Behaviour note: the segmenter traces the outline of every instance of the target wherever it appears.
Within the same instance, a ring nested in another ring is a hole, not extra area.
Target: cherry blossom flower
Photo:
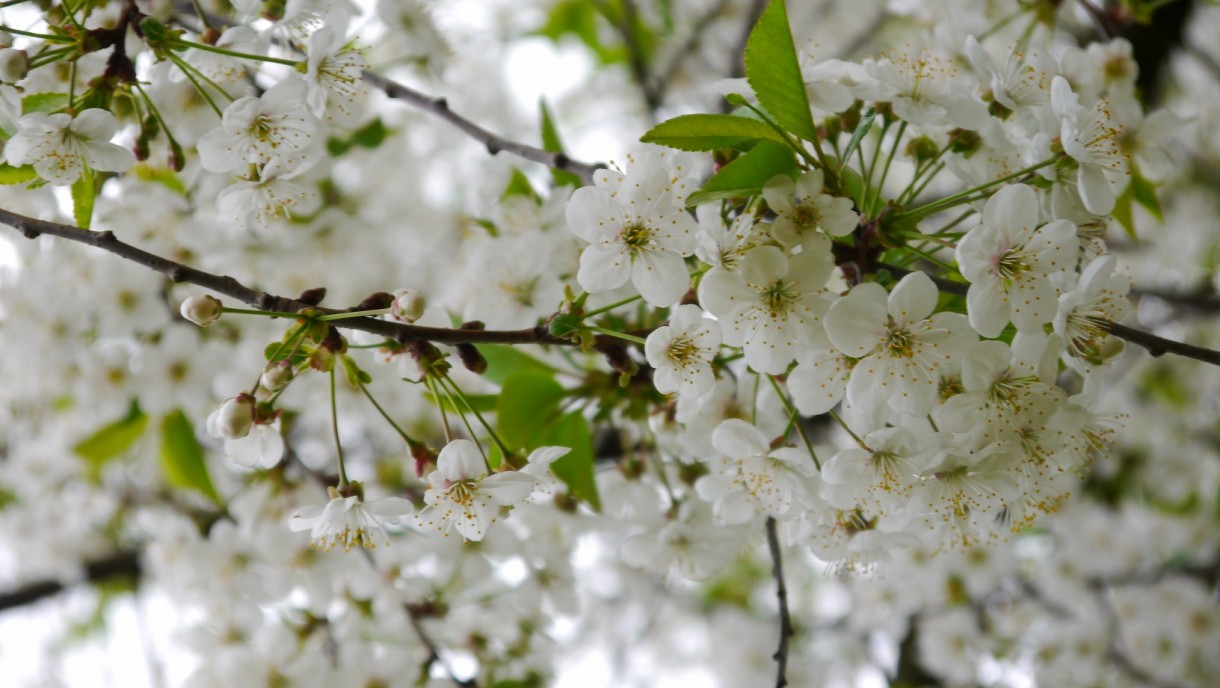
[[[986,108],[955,81],[956,72],[948,63],[933,55],[923,54],[916,56],[903,53],[877,61],[866,60],[863,67],[876,83],[858,88],[857,96],[868,99],[892,102],[894,114],[909,123],[922,125],[949,125],[975,130],[981,127],[987,116]]]
[[[348,553],[353,547],[376,548],[378,538],[388,547],[389,541],[382,525],[385,521],[395,521],[414,512],[414,505],[402,497],[389,497],[365,501],[359,482],[351,484],[356,488],[355,493],[345,497],[333,487],[327,488],[331,500],[324,506],[307,506],[299,509],[289,518],[288,527],[294,531],[310,530],[311,546],[327,552],[340,545]]]
[[[716,321],[704,318],[702,309],[695,305],[687,304],[674,309],[668,325],[657,328],[648,337],[645,343],[645,351],[648,362],[654,368],[653,381],[658,391],[667,394],[676,392],[683,396],[700,396],[710,391],[714,383],[714,377],[710,362],[719,348],[721,337],[720,327]]]
[[[697,226],[682,204],[684,182],[670,178],[659,167],[651,167],[635,176],[612,179],[614,188],[607,188],[603,185],[582,187],[573,194],[566,211],[567,223],[576,235],[591,244],[582,252],[577,279],[583,288],[593,293],[616,289],[630,281],[649,304],[660,307],[672,306],[689,288],[689,276],[683,258],[693,252],[697,239]]]
[[[1022,332],[1038,331],[1055,317],[1058,294],[1048,275],[1074,268],[1077,248],[1076,225],[1066,220],[1058,220],[1039,227],[1039,209],[1036,193],[1027,185],[1011,185],[1002,189],[989,199],[984,207],[981,223],[969,231],[956,247],[957,261],[963,276],[972,283],[967,295],[967,308],[971,326],[984,337],[997,337],[1010,320]]]
[[[1066,362],[1081,372],[1110,361],[1123,350],[1123,342],[1109,335],[1107,324],[1120,321],[1127,313],[1131,304],[1126,296],[1130,288],[1130,278],[1120,274],[1114,274],[1115,260],[1112,256],[1105,256],[1091,263],[1080,276],[1074,288],[1065,288],[1059,299],[1059,308],[1053,322],[1054,331],[1066,342]],[[1060,273],[1073,277],[1074,273]]]
[[[803,347],[813,341],[828,303],[821,295],[833,268],[829,252],[829,239],[823,235],[811,235],[806,238],[803,252],[789,258],[776,246],[763,246],[749,252],[740,262],[740,273],[714,267],[705,275],[699,286],[699,301],[722,322],[725,344],[744,347],[746,362],[757,371],[772,374],[782,373]]]
[[[799,516],[799,509],[811,503],[814,498],[811,479],[817,474],[812,458],[804,451],[794,448],[773,448],[759,429],[743,420],[729,419],[720,424],[713,433],[712,442],[717,451],[727,457],[722,470],[701,478],[695,488],[702,499],[713,503],[715,514],[720,521],[730,524],[745,523],[759,514],[786,520]]]
[[[432,529],[446,534],[454,527],[467,540],[482,540],[487,530],[495,521],[502,507],[515,505],[525,500],[534,491],[535,477],[521,472],[511,471],[488,475],[484,459],[475,443],[469,440],[459,439],[452,441],[442,449],[437,459],[436,469],[428,475],[428,486],[424,498],[427,506],[415,515],[415,523],[419,528]]]
[[[763,194],[769,206],[777,215],[771,227],[772,233],[781,244],[791,247],[799,244],[804,233],[819,230],[833,236],[844,236],[853,232],[859,222],[859,216],[853,209],[853,202],[850,198],[836,197],[823,193],[824,177],[822,170],[818,169],[807,172],[794,181],[786,175],[780,175],[772,178],[764,185]]]
[[[938,299],[938,290],[927,274],[915,272],[904,277],[888,295],[880,285],[871,282],[859,285],[831,307],[824,320],[827,335],[839,350],[858,361],[852,369],[846,392],[851,403],[866,409],[876,409],[887,403],[894,410],[918,416],[926,414],[936,401],[939,370],[962,353],[965,345],[974,340],[966,326],[966,319],[955,313],[932,314]]]
[[[108,141],[115,135],[118,125],[114,115],[108,111],[95,108],[84,110],[75,117],[65,113],[52,114],[36,112],[25,115],[17,121],[18,132],[4,145],[4,157],[10,165],[17,166],[31,164],[40,177],[56,185],[68,185],[74,183],[87,168],[99,171],[123,172],[136,161],[131,151]]]
[[[288,79],[277,84],[259,97],[246,97],[233,101],[224,111],[221,126],[205,134],[196,145],[203,168],[213,172],[228,172],[245,169],[248,165],[265,166],[279,177],[299,172],[314,164],[322,138],[320,123],[307,107],[306,99],[307,87],[302,79]]]
[[[366,59],[332,26],[324,26],[310,35],[307,53],[307,70],[304,77],[308,90],[306,98],[311,111],[319,118],[328,117],[328,112],[337,113],[346,119],[354,115],[353,105],[364,91],[362,73],[369,65]]]
[[[1116,195],[1106,174],[1121,174],[1126,168],[1128,160],[1122,149],[1121,139],[1122,131],[1114,125],[1109,103],[1100,99],[1091,109],[1080,105],[1067,80],[1058,75],[1051,83],[1051,103],[1060,127],[1059,138],[1063,151],[1077,163],[1077,189],[1084,206],[1092,213],[1105,216],[1115,208]]]

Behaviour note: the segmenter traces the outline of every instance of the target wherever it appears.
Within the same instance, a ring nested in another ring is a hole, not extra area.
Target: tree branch
[[[782,554],[777,532],[777,525],[774,517],[768,517],[766,521],[766,529],[768,545],[772,561],[772,573],[777,585],[777,596],[780,613],[780,636],[778,649],[773,656],[778,665],[776,684],[776,688],[783,688],[789,684],[786,675],[789,647],[789,640],[795,633],[791,620],[788,604],[788,597],[782,564]]]
[[[445,120],[466,134],[483,144],[491,155],[504,151],[530,161],[541,163],[555,169],[573,173],[588,181],[592,181],[594,172],[606,166],[601,164],[591,164],[573,160],[563,153],[550,151],[510,140],[494,134],[453,111],[445,98],[429,96],[368,70],[364,70],[363,75],[365,81],[382,90],[389,97],[406,101]]]
[[[253,289],[228,276],[214,275],[150,253],[119,240],[111,231],[96,232],[19,215],[0,207],[0,222],[16,229],[31,240],[43,235],[53,236],[99,248],[160,273],[176,283],[186,282],[200,286],[263,310],[292,316],[310,305],[298,300],[274,295]],[[369,317],[359,317],[329,322],[336,327],[369,332],[401,342],[420,340],[446,344],[477,343],[574,345],[574,341],[551,336],[545,326],[515,330],[483,330],[438,328],[401,324]],[[341,314],[344,310],[317,308],[322,314]]]
[[[1116,323],[1106,322],[1101,324],[1110,335],[1145,348],[1152,356],[1159,357],[1168,353],[1177,355],[1215,365],[1220,366],[1220,351],[1213,350],[1163,338],[1145,331]],[[969,285],[929,276],[942,292],[964,295],[968,292]],[[877,263],[876,267],[888,270],[898,278],[911,273],[908,269],[883,263]]]
[[[85,563],[85,577],[83,582],[96,583],[113,578],[123,576],[137,579],[142,572],[138,554],[134,552],[122,551],[105,558]],[[19,588],[0,594],[0,612],[34,603],[63,591],[69,586],[57,580],[46,580],[29,583]]]
[[[1163,338],[1141,330],[1111,322],[1102,324],[1110,334],[1115,337],[1142,347],[1155,357],[1159,357],[1167,353],[1173,354],[1215,365],[1220,366],[1220,351],[1213,350]]]

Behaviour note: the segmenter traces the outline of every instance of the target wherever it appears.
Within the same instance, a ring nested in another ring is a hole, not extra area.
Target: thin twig
[[[778,666],[776,684],[776,688],[783,688],[788,685],[786,673],[787,669],[789,648],[789,640],[795,633],[791,620],[788,603],[788,595],[783,570],[781,548],[777,532],[776,520],[772,517],[768,517],[766,521],[766,529],[768,546],[772,560],[772,573],[777,585],[777,597],[780,614],[780,636],[778,648],[773,656]]]
[[[655,123],[656,113],[662,101],[662,94],[651,77],[637,27],[639,19],[634,0],[621,0],[621,19],[615,27],[623,40],[628,56],[632,77],[636,84],[647,107],[650,116]]]
[[[1220,366],[1220,351],[1213,350],[1167,339],[1154,335],[1150,333],[1116,323],[1103,323],[1105,328],[1111,335],[1144,348],[1154,357],[1159,357],[1167,353],[1173,354],[1215,365]]]
[[[82,582],[97,583],[118,577],[137,578],[141,575],[141,567],[138,554],[130,551],[121,551],[107,557],[84,563],[84,578]],[[68,586],[57,580],[45,580],[27,583],[23,586],[0,594],[0,611],[6,610],[35,603],[65,590]]]
[[[313,307],[301,301],[250,288],[230,276],[222,276],[202,271],[148,252],[121,241],[111,231],[96,232],[19,215],[0,207],[0,222],[18,230],[31,240],[43,235],[53,236],[99,248],[160,273],[174,282],[194,284],[266,311],[293,315],[310,306],[323,314],[342,314],[343,310]],[[420,340],[446,344],[471,343],[536,344],[572,345],[576,342],[551,336],[545,326],[515,330],[483,330],[438,328],[401,324],[369,317],[329,321],[332,326],[372,333],[401,342]]]
[[[384,92],[387,96],[408,102],[443,119],[484,145],[490,154],[494,155],[502,151],[510,153],[526,160],[540,163],[555,169],[573,173],[588,181],[592,181],[594,173],[606,165],[575,161],[562,152],[552,152],[504,138],[487,130],[453,111],[445,98],[429,96],[368,70],[363,70],[363,79]]]
[[[1173,306],[1201,313],[1220,313],[1220,298],[1214,290],[1209,289],[1198,291],[1194,293],[1174,292],[1155,289],[1146,289],[1135,287],[1130,291],[1133,296],[1146,296],[1156,298]]]
[[[701,44],[704,34],[723,14],[729,0],[718,0],[717,4],[700,18],[693,26],[690,33],[684,42],[671,56],[665,68],[660,71],[660,75],[656,80],[656,88],[662,100],[679,73],[681,66],[695,51]]]
[[[749,38],[763,12],[769,4],[769,0],[753,0],[746,14],[746,20],[743,24],[739,39],[733,50],[730,65],[729,78],[739,78],[745,75],[744,57]]]
[[[477,688],[477,683],[472,679],[465,680],[459,679],[440,653],[438,647],[424,628],[417,612],[416,607],[408,603],[404,606],[413,629],[420,641],[427,649],[429,653],[427,663],[429,667],[434,664],[438,664],[454,684],[463,688]]]

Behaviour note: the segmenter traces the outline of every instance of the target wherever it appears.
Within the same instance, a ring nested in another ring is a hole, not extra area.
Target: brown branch
[[[440,653],[439,648],[431,638],[424,628],[420,618],[428,609],[427,604],[417,606],[409,603],[404,605],[409,621],[416,635],[430,653],[422,674],[428,674],[432,665],[439,665],[454,684],[462,688],[477,688],[477,683],[472,679],[467,680],[459,679]]]
[[[777,530],[776,520],[772,517],[768,517],[766,521],[766,529],[768,546],[772,560],[772,573],[777,585],[777,597],[780,614],[780,636],[778,648],[773,656],[778,666],[776,684],[776,688],[783,688],[789,684],[786,675],[789,650],[789,640],[795,633],[791,620],[788,603],[788,595],[782,565],[782,555]]]
[[[552,152],[498,136],[453,111],[445,98],[429,96],[366,69],[363,75],[365,81],[385,92],[387,96],[408,102],[443,119],[484,145],[490,154],[494,155],[502,151],[510,153],[526,160],[537,162],[558,170],[570,172],[590,182],[595,172],[606,166],[602,164],[592,164],[574,160],[561,152]]]
[[[1220,300],[1215,291],[1209,288],[1192,292],[1175,292],[1156,289],[1145,289],[1136,287],[1131,290],[1131,295],[1142,297],[1153,297],[1173,306],[1201,313],[1220,313]]]
[[[302,309],[310,306],[302,301],[274,295],[248,287],[231,277],[208,273],[148,252],[121,241],[111,231],[96,232],[19,215],[0,207],[0,222],[16,229],[31,240],[43,235],[53,236],[99,248],[160,273],[176,283],[191,283],[232,298],[262,310],[294,316]],[[552,336],[545,327],[508,330],[449,329],[401,324],[369,317],[328,321],[333,326],[372,333],[402,342],[421,340],[445,344],[476,343],[573,345],[577,342]],[[341,314],[343,310],[316,308],[322,314]]]
[[[141,575],[141,567],[138,554],[134,552],[122,551],[105,558],[84,563],[85,574],[83,582],[96,583],[122,576],[135,579]],[[0,594],[0,612],[34,603],[63,591],[69,586],[57,580],[46,580],[29,583],[19,588]]]
[[[700,45],[707,30],[714,24],[715,20],[722,16],[728,4],[728,0],[718,0],[716,5],[696,21],[683,44],[673,53],[664,69],[660,70],[660,75],[656,81],[656,87],[662,99],[667,92],[679,73],[682,63],[691,56]]]
[[[1215,365],[1220,366],[1220,351],[1213,350],[1167,339],[1154,335],[1150,333],[1116,323],[1103,323],[1110,335],[1145,348],[1154,357],[1159,357],[1165,354],[1169,353]]]

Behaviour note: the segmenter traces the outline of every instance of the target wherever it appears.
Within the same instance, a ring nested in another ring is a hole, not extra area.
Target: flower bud
[[[407,324],[413,323],[422,316],[426,305],[423,296],[411,289],[401,289],[394,292],[395,299],[390,307],[390,315],[394,319]]]
[[[254,410],[255,399],[248,394],[242,393],[228,400],[208,418],[208,429],[210,434],[229,440],[241,439],[249,434],[254,420]]]
[[[282,360],[268,365],[265,369],[260,378],[260,385],[267,390],[271,392],[278,392],[292,380],[292,368],[288,360]]]
[[[182,317],[202,327],[206,327],[217,320],[222,315],[222,301],[208,295],[188,297],[181,305],[180,310]]]
[[[0,51],[0,82],[12,84],[18,82],[27,75],[29,67],[28,54],[23,50],[3,48]]]

